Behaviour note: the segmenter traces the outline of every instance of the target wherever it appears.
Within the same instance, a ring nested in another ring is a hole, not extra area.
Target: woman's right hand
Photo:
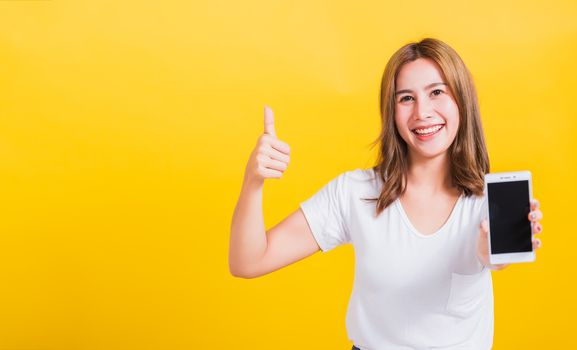
[[[249,183],[263,184],[265,179],[270,178],[281,178],[288,166],[290,159],[290,148],[288,144],[282,141],[277,138],[274,126],[274,116],[272,110],[267,106],[264,107],[264,133],[258,139],[256,147],[252,152],[245,171],[245,181]]]

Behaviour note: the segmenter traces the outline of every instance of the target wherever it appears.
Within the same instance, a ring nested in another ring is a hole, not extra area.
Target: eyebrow
[[[428,89],[435,86],[440,85],[446,85],[445,83],[441,82],[435,82],[437,83],[433,83],[426,86],[425,89]],[[413,92],[412,90],[408,89],[404,89],[396,92],[395,95],[396,96],[402,93],[408,93]]]

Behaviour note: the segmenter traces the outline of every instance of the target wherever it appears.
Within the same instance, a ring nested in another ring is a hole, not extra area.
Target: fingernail
[[[531,213],[531,218],[534,219],[537,217],[536,213],[534,212]]]

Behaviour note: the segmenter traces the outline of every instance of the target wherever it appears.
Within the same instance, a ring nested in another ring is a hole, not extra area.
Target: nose
[[[432,103],[426,98],[419,98],[416,103],[415,105],[416,105],[414,112],[414,118],[418,120],[421,119],[432,118],[433,116],[433,110]]]

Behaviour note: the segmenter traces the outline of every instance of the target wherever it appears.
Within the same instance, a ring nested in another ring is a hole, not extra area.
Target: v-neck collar
[[[447,227],[451,224],[452,220],[462,203],[464,195],[466,194],[462,193],[457,200],[454,205],[449,216],[443,225],[439,229],[434,232],[430,234],[423,234],[417,230],[410,220],[403,207],[399,197],[395,200],[395,204],[400,213],[403,220],[408,227],[413,233],[422,238],[430,238],[438,236]]]

